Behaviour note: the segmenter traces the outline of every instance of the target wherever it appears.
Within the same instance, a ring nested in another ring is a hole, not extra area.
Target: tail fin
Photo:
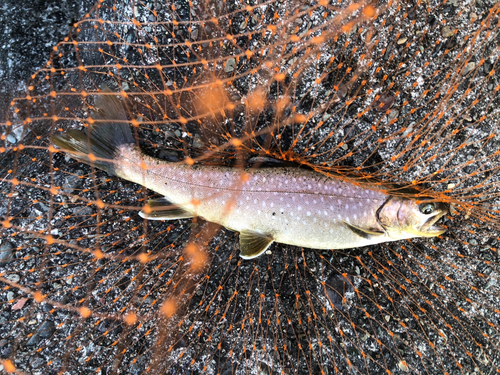
[[[53,137],[53,143],[74,158],[82,162],[93,165],[98,168],[106,171],[111,174],[114,174],[114,161],[118,148],[123,145],[130,144],[135,144],[135,139],[128,124],[125,110],[122,104],[115,95],[98,95],[93,106],[97,109],[92,113],[91,119],[100,121],[91,125],[86,132],[74,129],[70,129],[66,133],[58,134]],[[106,92],[111,92],[107,86],[103,86],[102,90]]]

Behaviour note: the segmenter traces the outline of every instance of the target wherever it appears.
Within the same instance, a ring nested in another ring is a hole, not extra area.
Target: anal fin
[[[240,232],[239,242],[240,244],[240,257],[244,259],[251,259],[259,256],[266,251],[268,247],[272,244],[273,240],[271,237],[257,233],[249,231]]]
[[[368,240],[385,234],[385,232],[377,231],[359,227],[342,220],[345,225],[353,232],[359,236]]]
[[[165,198],[161,198],[148,200],[148,204],[150,211],[146,213],[144,210],[140,211],[139,215],[143,218],[151,220],[172,220],[190,218],[195,217],[192,213],[174,205]]]

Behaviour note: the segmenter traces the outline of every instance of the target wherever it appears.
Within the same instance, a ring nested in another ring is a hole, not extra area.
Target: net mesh
[[[14,100],[1,127],[0,153],[0,236],[0,355],[3,371],[31,374],[235,374],[251,373],[274,374],[500,374],[499,207],[500,203],[499,60],[499,5],[492,1],[274,1],[196,0],[120,2],[103,0],[54,49],[48,64],[31,77],[26,97]],[[155,193],[64,155],[51,145],[52,137],[71,128],[88,128],[94,102],[105,86],[123,100],[135,138],[145,153],[167,161],[257,167],[264,157],[294,162],[354,183],[370,181],[373,188],[389,183],[418,188],[424,194],[452,204],[444,222],[449,230],[438,238],[408,240],[348,250],[312,250],[275,243],[268,253],[251,261],[239,258],[238,234],[197,218],[172,221],[146,221],[137,214]]]

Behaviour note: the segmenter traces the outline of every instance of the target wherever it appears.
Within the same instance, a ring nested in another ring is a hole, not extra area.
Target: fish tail
[[[124,106],[115,95],[100,95],[96,97],[93,110],[91,117],[95,122],[89,126],[86,132],[75,129],[71,129],[63,133],[53,136],[52,142],[75,159],[85,163],[90,164],[111,174],[115,174],[115,161],[117,158],[119,148],[125,145],[135,145],[136,141],[129,126]],[[101,89],[106,92],[111,92],[108,87],[104,86]]]

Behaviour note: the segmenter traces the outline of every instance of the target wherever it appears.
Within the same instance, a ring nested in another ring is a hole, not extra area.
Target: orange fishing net
[[[101,1],[53,51],[49,64],[32,76],[26,98],[14,100],[0,131],[0,234],[0,362],[6,372],[33,374],[238,374],[249,373],[282,374],[500,374],[499,145],[499,5],[489,1],[311,1],[153,0],[132,2]],[[398,183],[452,204],[452,209],[444,221],[449,231],[437,238],[409,240],[349,250],[320,251],[275,244],[269,253],[249,262],[239,259],[238,234],[198,219],[147,222],[137,214],[155,193],[70,158],[51,145],[51,137],[67,129],[88,127],[93,104],[104,84],[123,100],[137,142],[146,153],[164,160],[245,166],[262,156],[292,161],[354,182]]]

